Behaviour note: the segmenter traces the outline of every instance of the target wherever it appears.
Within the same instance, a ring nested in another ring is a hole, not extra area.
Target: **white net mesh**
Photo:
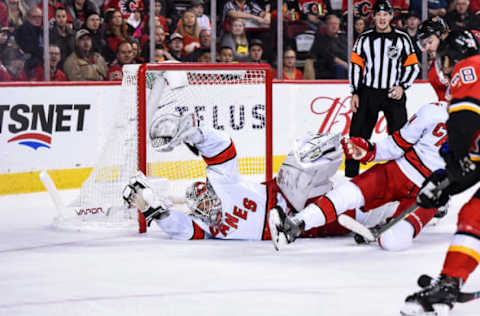
[[[231,136],[235,144],[242,174],[265,179],[265,163],[271,163],[271,156],[266,154],[266,70],[256,69],[234,70],[230,69],[210,70],[180,70],[147,68],[144,78],[137,76],[139,65],[131,65],[124,68],[121,97],[112,130],[98,161],[89,177],[82,185],[78,199],[73,204],[73,211],[57,221],[56,225],[61,228],[85,230],[137,229],[137,210],[125,210],[122,206],[122,190],[138,169],[145,169],[147,176],[167,178],[171,189],[167,193],[163,187],[159,193],[165,196],[173,196],[178,203],[184,195],[185,187],[195,179],[204,178],[206,165],[202,158],[193,154],[186,146],[181,146],[169,153],[159,153],[152,148],[148,137],[149,123],[155,117],[166,113],[183,114],[195,111],[202,123],[225,132]],[[138,111],[144,104],[146,113],[140,113],[146,134],[146,166],[139,166],[138,157],[139,140],[138,129],[139,116]],[[138,83],[145,84],[146,90],[144,99],[138,96]]]

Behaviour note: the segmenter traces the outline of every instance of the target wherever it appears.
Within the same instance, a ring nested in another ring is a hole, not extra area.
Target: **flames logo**
[[[131,13],[135,13],[138,6],[136,0],[121,0],[120,2],[120,6],[122,14]]]

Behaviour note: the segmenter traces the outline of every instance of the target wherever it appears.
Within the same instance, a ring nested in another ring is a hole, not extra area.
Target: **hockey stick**
[[[400,214],[378,229],[372,229],[365,226],[351,217],[345,214],[340,214],[338,217],[338,221],[341,225],[355,233],[362,237],[359,237],[355,236],[355,241],[358,243],[367,243],[376,241],[380,236],[392,227],[403,220],[413,212],[419,207],[417,203],[414,203]],[[444,180],[440,182],[436,188],[432,191],[433,195],[444,189],[450,184],[449,178],[445,178]],[[363,242],[360,238],[363,237]]]
[[[456,302],[463,303],[471,301],[480,298],[480,291],[475,291],[477,292],[459,292]],[[420,276],[417,282],[420,287],[422,288],[426,288],[427,287],[431,284],[434,279],[430,276],[424,274]]]
[[[40,171],[39,177],[41,181],[47,190],[56,208],[58,217],[59,217],[63,216],[65,208],[65,205],[53,181],[49,175],[46,171],[42,171],[41,173]]]

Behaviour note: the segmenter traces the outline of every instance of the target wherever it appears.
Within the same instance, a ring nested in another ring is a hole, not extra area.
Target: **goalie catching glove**
[[[153,119],[149,132],[149,136],[152,142],[152,146],[156,151],[168,152],[172,150],[183,142],[192,145],[203,142],[203,136],[198,127],[199,125],[199,121],[194,113],[190,113],[183,116],[179,116],[174,114],[163,114]]]
[[[354,159],[359,161],[364,164],[371,162],[375,158],[376,152],[376,144],[369,141],[360,137],[353,137],[351,138],[345,138],[341,139],[341,143],[345,154],[347,159]]]
[[[122,196],[126,207],[139,209],[145,217],[147,225],[149,227],[153,219],[163,219],[169,215],[169,210],[172,206],[172,204],[168,199],[164,198],[156,197],[144,174],[139,171],[134,177],[130,178],[129,182],[122,192]]]

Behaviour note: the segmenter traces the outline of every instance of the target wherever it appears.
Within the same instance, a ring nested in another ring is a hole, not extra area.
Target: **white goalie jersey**
[[[173,239],[200,239],[209,238],[255,240],[261,240],[270,239],[270,234],[267,222],[267,213],[275,204],[287,209],[292,205],[287,200],[286,196],[295,196],[296,192],[284,194],[281,190],[275,179],[263,184],[254,182],[240,175],[237,154],[233,141],[223,133],[208,127],[198,127],[203,135],[203,141],[195,145],[207,165],[206,170],[207,180],[221,201],[222,213],[222,223],[216,227],[209,226],[200,219],[175,210],[170,210],[170,216],[155,222]],[[316,195],[323,194],[331,187],[327,185],[330,177],[337,169],[341,162],[341,146],[336,146],[333,153],[329,153],[328,157],[320,158],[316,163],[316,171],[321,170],[325,172],[308,172],[313,175],[316,181],[305,181],[301,186],[308,186],[320,184],[321,190],[308,190]],[[285,174],[295,175],[299,174],[291,171]],[[305,201],[309,198],[308,194],[304,197]],[[284,170],[289,170],[289,166]],[[290,179],[290,183],[295,181]]]
[[[409,120],[402,128],[383,140],[376,143],[376,150],[375,161],[396,160],[399,167],[408,178],[420,188],[425,179],[434,171],[445,167],[445,163],[439,154],[439,149],[441,145],[447,141],[447,135],[446,122],[448,118],[447,107],[447,102],[434,102],[423,105]]]

